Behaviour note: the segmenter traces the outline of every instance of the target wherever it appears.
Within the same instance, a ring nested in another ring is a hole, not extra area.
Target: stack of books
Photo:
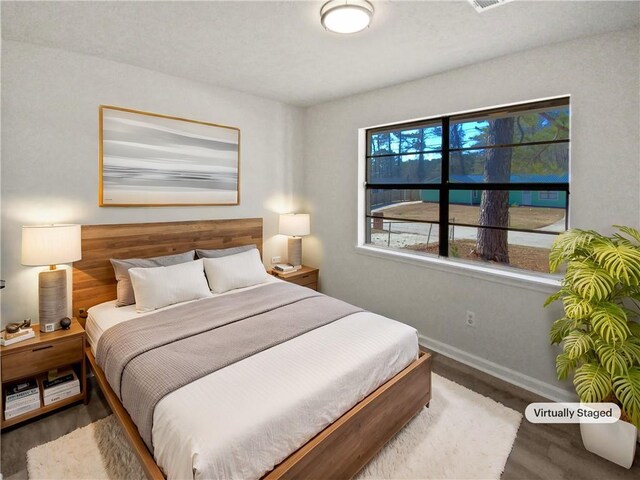
[[[296,267],[292,265],[288,264],[278,264],[274,265],[273,269],[278,275],[279,276],[287,276],[288,274],[292,274],[296,272],[301,268],[300,266]]]
[[[76,395],[80,393],[80,384],[75,372],[71,369],[60,372],[57,377],[51,380],[47,378],[41,379],[41,383],[43,395],[43,400],[44,406],[50,405]]]
[[[35,337],[35,333],[33,328],[23,328],[14,333],[9,333],[5,330],[0,333],[0,345],[7,346]]]
[[[35,379],[30,379],[18,384],[7,387],[5,391],[5,403],[4,418],[7,420],[34,410],[40,408],[40,389]]]

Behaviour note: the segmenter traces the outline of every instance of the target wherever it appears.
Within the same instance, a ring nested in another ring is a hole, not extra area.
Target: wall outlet
[[[271,259],[271,263],[274,264],[280,263],[281,261],[281,257],[279,256],[273,256]]]
[[[465,324],[470,327],[476,327],[476,321],[475,312],[470,311],[466,311],[466,315]]]

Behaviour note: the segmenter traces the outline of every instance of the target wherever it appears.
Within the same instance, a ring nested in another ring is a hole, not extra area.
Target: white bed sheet
[[[418,353],[417,331],[412,327],[369,312],[359,312],[319,328],[206,376],[169,394],[156,405],[152,432],[156,461],[169,478],[211,478],[238,479],[259,478],[416,358]],[[121,321],[138,316],[133,308],[101,304],[91,309],[86,329],[94,346],[102,332]]]

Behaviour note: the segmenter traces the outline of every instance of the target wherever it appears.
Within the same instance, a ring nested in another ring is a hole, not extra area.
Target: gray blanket
[[[283,282],[220,297],[215,297],[190,303],[121,323],[107,330],[99,340],[96,353],[97,362],[104,372],[110,385],[130,414],[149,450],[153,452],[152,435],[153,412],[157,403],[168,394],[187,384],[226,366],[314,329],[359,311],[357,307],[296,285]]]

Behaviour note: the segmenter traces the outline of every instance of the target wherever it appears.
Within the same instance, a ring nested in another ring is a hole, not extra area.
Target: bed
[[[86,330],[90,345],[86,354],[99,385],[126,433],[149,478],[258,478],[350,478],[414,415],[430,401],[430,357],[418,352],[416,333],[410,327],[369,312],[358,311],[213,372],[168,394],[158,402],[153,413],[153,455],[96,361],[95,349],[102,335],[119,324],[142,317],[133,307],[114,308],[115,280],[108,258],[147,257],[184,251],[194,248],[221,248],[253,244],[262,246],[262,219],[233,220],[119,225],[83,226],[83,260],[74,264],[74,313],[86,319]],[[263,284],[222,294],[234,301],[279,287],[280,280],[273,278]]]

